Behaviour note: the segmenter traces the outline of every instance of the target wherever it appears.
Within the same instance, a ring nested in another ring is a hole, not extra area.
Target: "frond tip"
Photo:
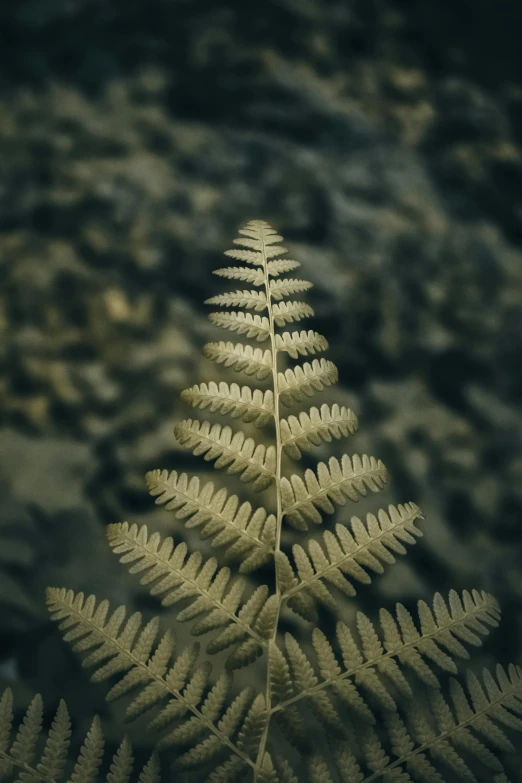
[[[301,412],[298,418],[292,415],[287,419],[282,419],[280,423],[282,444],[289,455],[295,459],[300,459],[303,451],[308,451],[324,442],[331,442],[333,437],[338,439],[344,436],[352,435],[358,428],[358,420],[354,413],[345,407],[334,404],[331,408],[324,403],[320,410],[314,406],[310,409],[309,413]]]

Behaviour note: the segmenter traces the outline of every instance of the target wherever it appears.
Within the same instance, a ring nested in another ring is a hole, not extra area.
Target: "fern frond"
[[[245,773],[248,768],[240,757],[232,757],[225,762],[214,769],[206,781],[206,783],[232,783],[243,778]]]
[[[308,281],[299,279],[279,279],[270,281],[270,289],[271,297],[275,300],[281,300],[283,297],[303,292],[311,288],[313,284]]]
[[[300,459],[303,451],[308,451],[322,442],[332,442],[332,436],[338,439],[352,434],[357,430],[358,420],[355,414],[344,406],[334,404],[331,408],[324,403],[320,410],[315,406],[310,409],[309,413],[301,412],[298,418],[292,415],[287,419],[282,419],[280,423],[282,444],[289,455],[295,459]]]
[[[451,680],[451,703],[447,702],[438,691],[431,691],[430,702],[435,726],[415,703],[409,710],[410,731],[397,712],[392,712],[387,716],[386,726],[394,759],[390,759],[376,734],[370,729],[366,730],[361,748],[369,774],[357,779],[370,783],[377,780],[401,780],[400,774],[409,775],[416,781],[445,781],[444,777],[439,770],[448,770],[459,779],[476,783],[476,778],[469,765],[468,758],[488,768],[492,777],[494,773],[501,773],[503,768],[495,751],[513,752],[515,748],[504,732],[504,728],[518,731],[522,730],[522,673],[519,667],[510,664],[507,672],[498,664],[495,679],[487,669],[483,673],[483,683],[471,672],[467,678],[467,691],[455,680]],[[348,744],[343,742],[343,752],[346,758],[351,757],[353,767],[358,764]]]
[[[132,771],[133,763],[133,757],[131,747],[127,738],[124,738],[115,755],[110,766],[110,770],[108,774],[106,783],[128,783]]]
[[[223,364],[227,367],[231,367],[237,371],[243,371],[247,375],[256,377],[260,380],[265,379],[272,371],[272,355],[270,350],[263,350],[260,348],[254,348],[250,345],[236,344],[229,342],[220,341],[206,344],[203,349],[204,355],[219,364]]]
[[[294,473],[289,480],[285,476],[281,480],[281,491],[284,513],[290,524],[300,530],[307,530],[307,520],[321,525],[322,521],[318,508],[327,513],[333,513],[335,509],[332,501],[341,506],[345,505],[348,500],[357,501],[360,496],[366,496],[368,489],[375,493],[383,488],[387,480],[387,471],[382,461],[367,455],[349,457],[345,453],[340,461],[332,456],[327,465],[321,461],[317,467],[317,475],[310,469],[305,470],[304,479]]]
[[[256,339],[259,343],[267,340],[270,335],[269,319],[265,316],[253,315],[251,313],[239,311],[240,312],[215,312],[208,315],[209,320],[215,325],[221,328],[240,334],[244,334],[249,338]]]
[[[224,488],[216,492],[213,482],[208,482],[201,489],[199,477],[194,477],[189,481],[186,473],[182,473],[154,470],[145,475],[150,494],[156,497],[156,504],[166,504],[166,509],[176,511],[176,518],[184,520],[187,528],[201,528],[202,539],[212,538],[212,547],[227,545],[226,555],[232,557],[244,557],[239,569],[241,573],[247,573],[263,565],[272,555],[275,542],[275,517],[263,508],[258,508],[253,512],[251,504],[247,501],[240,504],[237,495],[229,496]]]
[[[234,249],[225,251],[225,255],[234,259],[244,261],[253,265],[261,267],[263,266],[263,256],[261,252],[254,250],[243,250]]]
[[[268,261],[266,266],[268,273],[270,277],[277,277],[282,274],[292,271],[301,266],[300,262],[294,260],[286,259],[282,259],[280,260],[276,260]]]
[[[243,603],[244,581],[239,579],[229,586],[231,571],[226,566],[218,570],[217,560],[213,557],[204,562],[201,552],[197,551],[187,558],[188,550],[184,541],[175,546],[171,536],[162,540],[157,532],[149,536],[146,525],[139,528],[134,524],[130,526],[126,523],[108,525],[107,532],[109,543],[116,554],[121,555],[120,563],[133,564],[129,570],[133,574],[144,574],[139,582],[144,585],[151,585],[150,594],[162,598],[162,606],[171,607],[186,599],[196,599],[178,613],[176,620],[183,622],[199,620],[191,629],[192,634],[198,636],[219,628],[225,628],[235,623],[241,631],[241,641],[248,636],[254,637],[260,645],[264,645],[264,636],[256,632],[256,623],[245,623],[237,613]],[[261,621],[268,600],[259,608],[257,623]]]
[[[248,309],[253,309],[259,312],[267,308],[267,299],[264,291],[242,290],[218,295],[205,300],[205,304],[218,305],[228,307],[240,307]]]
[[[404,543],[412,544],[423,534],[415,525],[415,520],[424,517],[417,504],[409,503],[396,507],[389,504],[387,512],[381,508],[376,516],[367,513],[365,525],[357,516],[351,519],[352,533],[345,525],[336,524],[336,534],[326,530],[323,535],[324,550],[316,540],[309,543],[309,556],[299,544],[294,545],[293,554],[300,579],[295,578],[293,571],[285,577],[284,596],[290,607],[299,614],[304,610],[309,618],[313,602],[307,602],[304,606],[295,600],[301,591],[335,609],[336,603],[324,582],[337,588],[350,598],[356,591],[347,577],[367,585],[371,580],[368,570],[380,574],[384,571],[382,563],[393,564],[395,560],[394,554],[406,554]]]
[[[215,270],[214,269],[213,274],[230,279],[236,279],[253,284],[255,286],[260,286],[264,284],[265,280],[263,273],[259,268],[252,269],[248,267],[227,267]]]
[[[373,724],[373,715],[360,692],[361,687],[375,697],[386,711],[395,709],[395,702],[388,688],[388,683],[393,685],[406,696],[411,696],[411,689],[402,672],[401,666],[408,666],[428,687],[439,688],[439,680],[427,662],[435,662],[441,669],[454,673],[458,671],[452,657],[469,658],[468,653],[462,642],[476,647],[489,632],[488,626],[495,627],[500,616],[496,600],[490,594],[464,591],[461,599],[455,591],[450,591],[449,607],[440,594],[434,595],[433,614],[424,602],[419,602],[418,609],[421,628],[420,633],[406,609],[399,603],[396,608],[396,619],[386,610],[381,610],[380,621],[382,641],[375,627],[368,617],[361,612],[357,614],[358,640],[343,621],[337,624],[337,639],[343,662],[341,666],[328,638],[316,627],[312,633],[312,640],[320,671],[320,679],[316,674],[313,666],[294,638],[289,633],[285,638],[286,653],[294,675],[289,679],[289,667],[277,659],[277,670],[284,685],[283,690],[286,695],[280,701],[278,708],[283,710],[302,699],[318,699],[318,693],[328,687],[360,717]],[[431,618],[430,626],[426,627],[426,614]],[[406,614],[409,622],[403,622]]]
[[[47,588],[47,601],[52,620],[60,623],[66,641],[73,642],[73,650],[84,653],[90,651],[83,661],[83,667],[97,667],[91,679],[97,683],[126,672],[125,676],[114,685],[107,696],[109,700],[119,698],[138,688],[138,693],[127,707],[126,714],[128,720],[135,719],[139,714],[157,705],[165,699],[169,700],[152,722],[151,727],[158,727],[186,717],[189,712],[201,731],[210,733],[208,741],[213,740],[217,747],[225,746],[249,763],[248,757],[236,747],[222,726],[228,712],[218,721],[219,714],[212,714],[211,710],[204,711],[202,704],[210,673],[210,663],[198,664],[199,646],[186,647],[170,665],[174,650],[174,642],[169,631],[162,637],[151,656],[159,623],[156,617],[140,631],[141,615],[137,611],[125,622],[125,607],[121,606],[108,617],[109,603],[103,600],[97,607],[95,597],[91,595],[86,600],[83,593],[75,594],[64,589]],[[241,609],[243,621],[252,598]]]
[[[216,459],[215,469],[226,468],[228,474],[239,474],[241,482],[253,482],[253,488],[260,491],[267,488],[273,482],[276,460],[275,446],[256,445],[254,439],[246,437],[241,430],[233,434],[231,427],[188,419],[177,425],[174,431],[179,443],[186,448],[192,450],[195,455],[203,455],[206,461]]]
[[[13,696],[9,687],[3,693],[0,699],[0,775],[3,780],[19,771],[18,783],[35,783],[40,780],[49,783],[58,783],[64,780],[64,772],[71,741],[71,722],[65,702],[60,701],[47,736],[39,761],[35,764],[36,747],[44,736],[42,724],[43,706],[40,694],[35,696],[28,708],[14,740],[11,745],[11,729],[13,721]],[[69,783],[98,783],[100,767],[103,759],[104,741],[99,719],[95,717],[79,752]],[[110,771],[106,779],[107,783],[129,783],[134,765],[131,744],[125,739],[113,757]],[[160,769],[157,757],[154,753],[141,772],[138,783],[160,783]]]
[[[302,402],[306,396],[311,397],[317,392],[336,383],[338,376],[337,367],[331,362],[324,359],[319,360],[314,359],[311,364],[307,362],[301,366],[299,365],[292,369],[288,369],[283,373],[278,373],[278,386],[281,402],[289,408],[294,402]]]
[[[224,382],[216,383],[211,380],[208,384],[204,383],[194,386],[181,392],[181,399],[196,408],[205,409],[209,408],[212,413],[218,412],[257,426],[262,427],[273,418],[274,406],[274,398],[273,391],[269,389],[264,391],[246,386],[240,387],[235,383],[229,384]]]
[[[246,250],[231,250],[225,251],[225,255],[236,259],[245,261],[254,265],[262,266],[266,263],[266,259],[288,252],[286,248],[273,244],[282,240],[272,229],[258,221],[253,221],[238,232],[244,236],[233,240],[234,243],[250,249]]]
[[[272,307],[272,312],[275,322],[279,326],[283,326],[288,323],[301,320],[314,315],[314,311],[310,306],[303,302],[299,301],[294,301],[284,302],[282,301],[278,304],[274,304]]]
[[[212,735],[176,758],[175,768],[181,770],[192,769],[212,761],[223,749],[222,740],[227,739],[230,745],[231,739],[242,724],[245,714],[248,710],[253,700],[253,690],[245,687],[236,697],[217,724],[218,734]],[[168,734],[162,742],[163,747],[177,742],[177,739]],[[242,758],[248,758],[245,753]]]
[[[262,734],[266,726],[268,717],[266,707],[266,702],[263,694],[258,694],[254,700],[246,716],[241,730],[238,736],[238,747],[246,753],[252,758],[257,752]]]
[[[328,349],[328,342],[323,336],[316,332],[311,331],[302,331],[286,332],[275,335],[275,346],[278,351],[286,351],[293,359],[298,359],[299,355],[307,355]]]

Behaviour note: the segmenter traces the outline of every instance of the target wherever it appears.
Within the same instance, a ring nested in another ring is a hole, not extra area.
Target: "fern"
[[[209,304],[238,310],[216,311],[208,316],[214,325],[262,345],[225,341],[206,344],[205,357],[266,385],[253,387],[222,381],[196,384],[182,393],[182,400],[194,408],[257,427],[247,432],[216,421],[187,419],[174,427],[179,444],[265,495],[257,505],[209,482],[174,471],[152,470],[146,478],[150,494],[216,549],[216,556],[205,557],[174,535],[165,537],[128,522],[108,526],[107,537],[114,552],[166,607],[176,607],[176,622],[188,624],[192,637],[206,637],[203,652],[197,640],[177,650],[171,631],[159,636],[159,618],[144,623],[138,611],[127,617],[124,606],[111,611],[106,601],[51,587],[46,595],[51,615],[98,682],[111,680],[108,699],[127,698],[126,717],[131,720],[144,713],[161,749],[175,749],[174,767],[197,779],[199,766],[207,783],[248,779],[258,783],[409,781],[477,780],[482,773],[504,779],[499,753],[514,750],[506,731],[522,729],[522,681],[520,669],[497,667],[496,675],[468,676],[466,689],[451,678],[449,700],[443,696],[441,676],[458,674],[457,661],[465,659],[499,621],[499,608],[493,596],[475,590],[434,596],[431,606],[420,600],[415,617],[400,603],[393,612],[381,608],[378,622],[359,611],[353,628],[339,621],[332,639],[317,626],[310,630],[311,647],[305,648],[290,630],[282,636],[280,619],[295,615],[317,625],[319,603],[335,614],[342,603],[420,539],[423,515],[416,503],[406,502],[361,517],[344,515],[343,507],[385,487],[388,472],[380,459],[364,454],[336,456],[303,471],[289,466],[316,447],[354,435],[359,424],[355,413],[343,406],[323,404],[284,416],[281,408],[303,403],[337,381],[335,364],[315,355],[327,349],[325,337],[312,330],[277,331],[314,314],[311,306],[291,298],[309,289],[308,281],[285,276],[300,265],[283,257],[282,238],[264,221],[248,222],[226,255],[242,263],[215,270],[218,276],[254,286],[209,298]],[[33,708],[11,751],[4,740],[2,756],[6,764],[29,764],[40,725],[37,708]],[[62,707],[49,749],[41,762],[57,770],[64,753],[67,721]],[[94,730],[70,782],[87,781],[101,744]],[[235,687],[235,670],[255,663],[264,671],[265,689]],[[131,766],[130,746],[122,744],[108,778],[111,783],[128,780]],[[301,759],[294,770],[285,755],[282,736],[298,749]],[[263,567],[261,582],[255,589],[243,576]],[[326,524],[319,538],[306,538],[309,524]],[[284,525],[300,536],[289,549]],[[212,661],[225,652],[223,669],[212,672]],[[150,767],[139,778],[145,783],[158,779]],[[0,730],[5,738],[8,718],[5,708]],[[340,508],[340,518],[331,526],[327,518]]]
[[[40,694],[34,697],[13,739],[12,735],[13,713],[13,692],[8,688],[3,693],[0,699],[0,776],[3,781],[15,780],[20,783],[35,783],[40,780],[49,783],[58,783],[67,779],[68,783],[99,783],[105,743],[99,719],[95,717],[80,749],[70,776],[66,774],[67,756],[71,739],[71,722],[65,701],[60,702],[46,738],[43,729],[43,704]],[[105,783],[128,783],[132,780],[142,783],[160,783],[160,768],[157,754],[153,754],[137,778],[133,774],[134,762],[130,743],[125,737],[113,757]]]

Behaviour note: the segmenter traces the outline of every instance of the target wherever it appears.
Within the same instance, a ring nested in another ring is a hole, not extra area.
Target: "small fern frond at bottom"
[[[4,691],[0,700],[0,779],[7,782],[16,778],[17,783],[59,783],[64,780],[71,736],[71,724],[66,704],[61,700],[40,754],[35,751],[44,739],[43,723],[43,703],[40,695],[35,696],[29,707],[12,743],[11,734],[13,719],[13,696],[9,688]],[[104,740],[99,719],[95,717],[79,752],[69,783],[100,783],[99,771],[103,758]],[[106,783],[127,783],[131,781],[134,762],[130,743],[125,737],[112,760]],[[160,783],[160,767],[157,755],[153,754],[141,772],[136,783]]]

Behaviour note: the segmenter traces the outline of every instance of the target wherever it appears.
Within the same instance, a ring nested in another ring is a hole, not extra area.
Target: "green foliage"
[[[469,672],[466,688],[451,678],[446,699],[440,674],[458,674],[457,664],[497,625],[501,613],[493,596],[476,590],[434,595],[432,606],[419,600],[415,617],[402,605],[380,610],[378,622],[359,611],[353,628],[339,620],[333,639],[317,626],[317,603],[336,615],[342,601],[355,595],[355,585],[367,584],[421,537],[422,511],[410,501],[360,517],[343,517],[318,538],[299,539],[285,552],[283,524],[302,534],[337,510],[385,487],[387,472],[382,461],[366,454],[330,458],[313,469],[289,473],[287,463],[335,439],[353,436],[359,424],[356,415],[344,406],[325,404],[281,418],[280,406],[294,407],[337,381],[336,365],[322,358],[288,367],[284,363],[325,350],[328,342],[316,331],[275,331],[314,314],[305,302],[285,299],[310,288],[308,281],[280,277],[300,264],[276,257],[286,253],[281,237],[263,221],[253,221],[243,228],[228,256],[245,264],[216,270],[218,276],[251,284],[254,288],[216,295],[207,303],[240,310],[210,313],[213,324],[266,346],[214,341],[203,348],[206,357],[267,385],[259,388],[211,381],[195,385],[181,393],[187,405],[244,423],[248,432],[207,420],[187,419],[174,427],[178,443],[266,495],[256,507],[223,489],[176,471],[152,470],[146,478],[150,494],[220,552],[214,558],[189,549],[187,543],[126,522],[108,526],[107,537],[112,549],[166,607],[176,606],[176,622],[188,624],[193,637],[207,636],[203,653],[198,641],[177,649],[172,631],[160,635],[158,617],[144,624],[139,611],[127,617],[124,606],[110,611],[108,601],[59,588],[47,590],[49,612],[97,682],[111,680],[108,700],[126,698],[126,719],[144,715],[158,737],[157,748],[174,752],[174,769],[194,780],[222,783],[248,778],[256,783],[351,783],[465,780],[504,780],[501,755],[514,749],[506,731],[522,730],[522,677],[519,668],[497,666],[495,676],[485,670],[481,680]],[[19,780],[58,780],[64,765],[70,728],[65,705],[60,706],[39,764],[29,769],[41,727],[41,704],[35,699],[13,744],[9,747],[11,712],[6,696],[0,717],[0,755],[5,765],[23,768]],[[92,780],[102,752],[99,725],[94,722],[70,782]],[[115,783],[129,780],[132,764],[130,745],[123,741],[106,781]],[[266,688],[236,687],[234,670],[254,664],[262,668]],[[281,635],[282,615],[312,622],[307,649],[292,631]],[[155,758],[141,773],[141,783],[159,780]],[[255,587],[243,576],[263,567],[262,583]]]

